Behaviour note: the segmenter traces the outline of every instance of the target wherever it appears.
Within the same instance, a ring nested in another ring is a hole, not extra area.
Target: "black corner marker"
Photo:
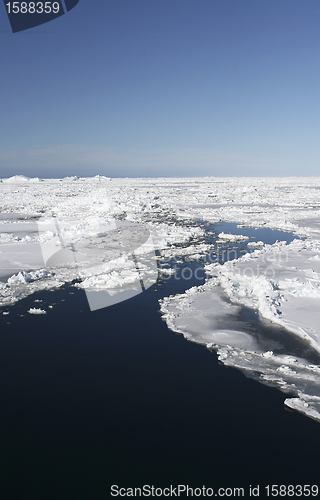
[[[61,0],[47,1],[43,0],[35,1],[13,1],[3,0],[13,33],[23,31],[35,27],[53,20],[65,14],[65,12]],[[65,5],[68,12],[78,4],[79,0],[65,0]]]

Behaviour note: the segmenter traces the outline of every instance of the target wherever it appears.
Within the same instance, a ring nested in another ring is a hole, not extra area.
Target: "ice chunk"
[[[223,232],[222,232],[217,236],[222,240],[232,242],[244,241],[249,239],[249,237],[241,235],[227,234]]]
[[[46,311],[41,309],[42,308],[30,308],[28,311],[29,314],[37,315],[41,315],[46,314]]]

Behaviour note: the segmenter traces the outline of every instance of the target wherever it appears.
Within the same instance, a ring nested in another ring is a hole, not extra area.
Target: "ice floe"
[[[168,325],[172,330],[181,333],[190,341],[197,342],[217,351],[219,361],[228,366],[242,370],[245,374],[257,379],[261,382],[277,387],[284,392],[296,396],[285,399],[284,404],[320,421],[320,366],[311,362],[307,359],[312,350],[308,354],[307,342],[300,344],[301,357],[288,354],[275,353],[267,348],[273,345],[280,351],[286,351],[287,346],[282,345],[283,339],[275,340],[264,336],[248,322],[240,321],[241,307],[228,299],[220,286],[212,286],[212,282],[204,285],[187,290],[184,294],[164,298],[161,302],[161,308],[162,314]],[[315,353],[314,358],[320,360]]]
[[[40,308],[30,308],[28,311],[29,314],[38,315],[42,315],[46,314],[46,311]]]
[[[223,232],[220,232],[218,236],[219,239],[232,242],[243,241],[248,240],[249,238],[249,237],[242,235],[227,234]]]

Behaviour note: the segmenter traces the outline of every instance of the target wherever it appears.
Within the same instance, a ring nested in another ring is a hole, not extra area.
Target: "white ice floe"
[[[249,237],[241,235],[227,234],[223,232],[221,232],[218,236],[219,239],[226,241],[233,242],[237,242],[244,241],[249,239]]]
[[[41,309],[42,308],[30,308],[28,311],[29,314],[38,315],[42,315],[46,314],[46,311]]]
[[[264,242],[260,241],[251,241],[253,242],[248,242],[247,246],[250,248],[250,247],[254,248],[255,247],[260,248],[258,247],[262,247],[264,246]]]
[[[184,335],[187,340],[202,344],[217,351],[219,361],[228,366],[240,369],[248,375],[257,379],[264,383],[275,386],[284,392],[293,394],[297,397],[285,399],[285,404],[315,419],[320,421],[320,366],[312,363],[302,357],[298,357],[291,355],[275,354],[270,350],[266,350],[269,344],[279,347],[277,340],[265,338],[256,332],[253,326],[240,320],[241,306],[231,302],[226,296],[220,286],[213,286],[209,282],[202,286],[189,289],[183,294],[164,298],[161,302],[161,310],[164,318],[171,329]]]
[[[238,260],[226,262],[224,265],[210,264],[206,266],[206,271],[214,276],[211,281],[212,286],[219,284],[234,303],[243,305],[258,310],[262,316],[289,329],[297,335],[309,340],[313,347],[320,352],[320,261],[313,259],[320,252],[320,240],[294,240],[288,245],[277,243],[271,246],[267,245],[262,249],[247,254]]]
[[[39,290],[50,289],[74,282],[92,293],[107,292],[110,297],[119,290],[138,289],[145,280],[148,286],[156,279],[157,265],[164,273],[175,274],[174,265],[181,260],[203,259],[214,249],[203,227],[224,221],[237,223],[238,227],[267,228],[289,231],[302,238],[287,244],[281,241],[270,245],[256,239],[226,231],[216,235],[217,244],[226,247],[242,242],[241,247],[247,245],[251,252],[222,265],[212,258],[204,267],[208,277],[205,285],[191,289],[186,294],[163,300],[161,307],[170,328],[182,332],[187,338],[215,348],[221,361],[251,373],[258,373],[260,379],[292,393],[285,404],[317,419],[319,414],[319,372],[301,355],[297,361],[271,351],[248,330],[240,330],[239,315],[243,307],[258,311],[261,317],[283,327],[294,338],[299,339],[320,353],[320,178],[228,178],[112,179],[101,176],[91,178],[71,177],[63,179],[30,179],[19,175],[0,181],[0,306],[9,305]],[[125,231],[126,224],[136,228],[132,233],[134,251],[120,252],[117,232]],[[139,246],[139,233],[141,226],[151,236]]]
[[[10,285],[14,285],[25,284],[33,282],[47,277],[51,277],[52,273],[46,269],[39,269],[39,270],[27,272],[25,271],[19,272],[19,273],[8,278],[7,283]]]

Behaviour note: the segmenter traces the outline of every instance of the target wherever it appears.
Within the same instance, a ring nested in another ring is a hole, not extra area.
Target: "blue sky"
[[[54,177],[73,175],[89,176],[99,174],[110,176],[254,176],[319,175],[320,155],[320,0],[80,0],[79,4],[67,14],[49,23],[23,32],[12,34],[4,5],[0,4],[0,177],[22,174],[27,176]]]

